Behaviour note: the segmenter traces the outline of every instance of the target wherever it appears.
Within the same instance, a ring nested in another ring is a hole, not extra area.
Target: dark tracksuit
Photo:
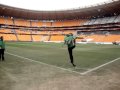
[[[73,47],[68,47],[69,56],[72,64],[74,65],[72,66],[76,66],[74,64],[73,53],[72,52],[75,47],[76,46],[71,46]]]
[[[4,57],[5,45],[4,41],[1,41],[0,39],[0,61],[2,58],[2,61],[4,61]]]
[[[72,52],[75,47],[75,38],[74,40],[73,36],[67,36],[69,37],[65,37],[65,41],[68,47],[68,49],[70,60],[73,66],[75,67],[76,65],[74,63],[73,53]],[[69,43],[69,41],[70,41],[70,42]]]

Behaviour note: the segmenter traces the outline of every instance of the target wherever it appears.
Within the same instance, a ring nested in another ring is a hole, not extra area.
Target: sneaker
[[[73,64],[72,63],[73,67],[77,67],[75,66],[77,65]]]

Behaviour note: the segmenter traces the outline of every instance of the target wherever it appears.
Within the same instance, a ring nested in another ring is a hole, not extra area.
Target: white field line
[[[86,74],[94,71],[105,66],[114,62],[118,60],[120,60],[120,56],[119,58],[117,58],[111,61],[106,63],[94,68],[89,70],[82,73],[81,74],[81,75],[85,75]]]
[[[114,62],[120,59],[120,57],[115,59],[111,61],[101,65],[92,69],[89,69],[89,70],[82,73],[68,69],[63,68],[52,65],[48,64],[38,61],[28,58],[14,54],[7,52],[6,51],[7,54],[17,57],[28,60],[32,62],[40,63],[41,64],[53,67],[63,70],[75,73],[82,75],[86,75],[86,74],[94,71],[105,66]]]
[[[49,66],[60,69],[66,71],[73,72],[74,73],[81,74],[79,72],[67,69],[59,67],[52,65],[48,64],[38,61],[28,58],[18,55],[11,53],[7,52],[5,53],[19,58],[20,58],[28,60],[32,62],[34,62],[45,65]]]

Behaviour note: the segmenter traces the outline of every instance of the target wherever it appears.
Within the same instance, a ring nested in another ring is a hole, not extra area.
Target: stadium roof
[[[25,9],[43,11],[51,11],[66,10],[76,8],[82,8],[91,6],[104,3],[104,2],[107,3],[111,2],[113,0],[0,0],[0,3],[6,5],[15,7]]]
[[[66,20],[75,19],[90,18],[103,17],[107,16],[111,16],[120,14],[120,0],[113,0],[112,2],[104,3],[94,6],[87,7],[83,8],[80,8],[68,10],[63,10],[55,11],[57,10],[51,11],[41,11],[33,10],[23,9],[15,7],[5,5],[1,4],[0,5],[0,16],[11,17],[20,18],[34,20]]]

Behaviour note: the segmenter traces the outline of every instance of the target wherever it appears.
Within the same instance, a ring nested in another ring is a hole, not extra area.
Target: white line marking
[[[63,70],[76,73],[82,75],[86,75],[86,74],[94,71],[100,68],[112,63],[120,59],[120,57],[115,59],[111,61],[106,63],[94,68],[89,70],[82,73],[68,69],[63,68],[52,65],[48,64],[38,61],[31,59],[21,56],[7,52],[6,51],[7,54],[17,57],[25,59],[30,61],[33,62],[39,63],[45,65],[57,68]]]
[[[24,59],[29,60],[29,61],[38,63],[49,66],[57,68],[63,70],[76,73],[78,74],[82,74],[76,71],[71,70],[59,67],[52,65],[48,64],[38,61],[28,58],[18,55],[12,53],[6,52],[4,52],[10,55]]]
[[[94,68],[89,70],[82,73],[80,74],[83,75],[84,75],[91,72],[96,70],[107,65],[112,63],[120,59],[120,57],[118,58],[117,58],[111,61],[106,63]]]

